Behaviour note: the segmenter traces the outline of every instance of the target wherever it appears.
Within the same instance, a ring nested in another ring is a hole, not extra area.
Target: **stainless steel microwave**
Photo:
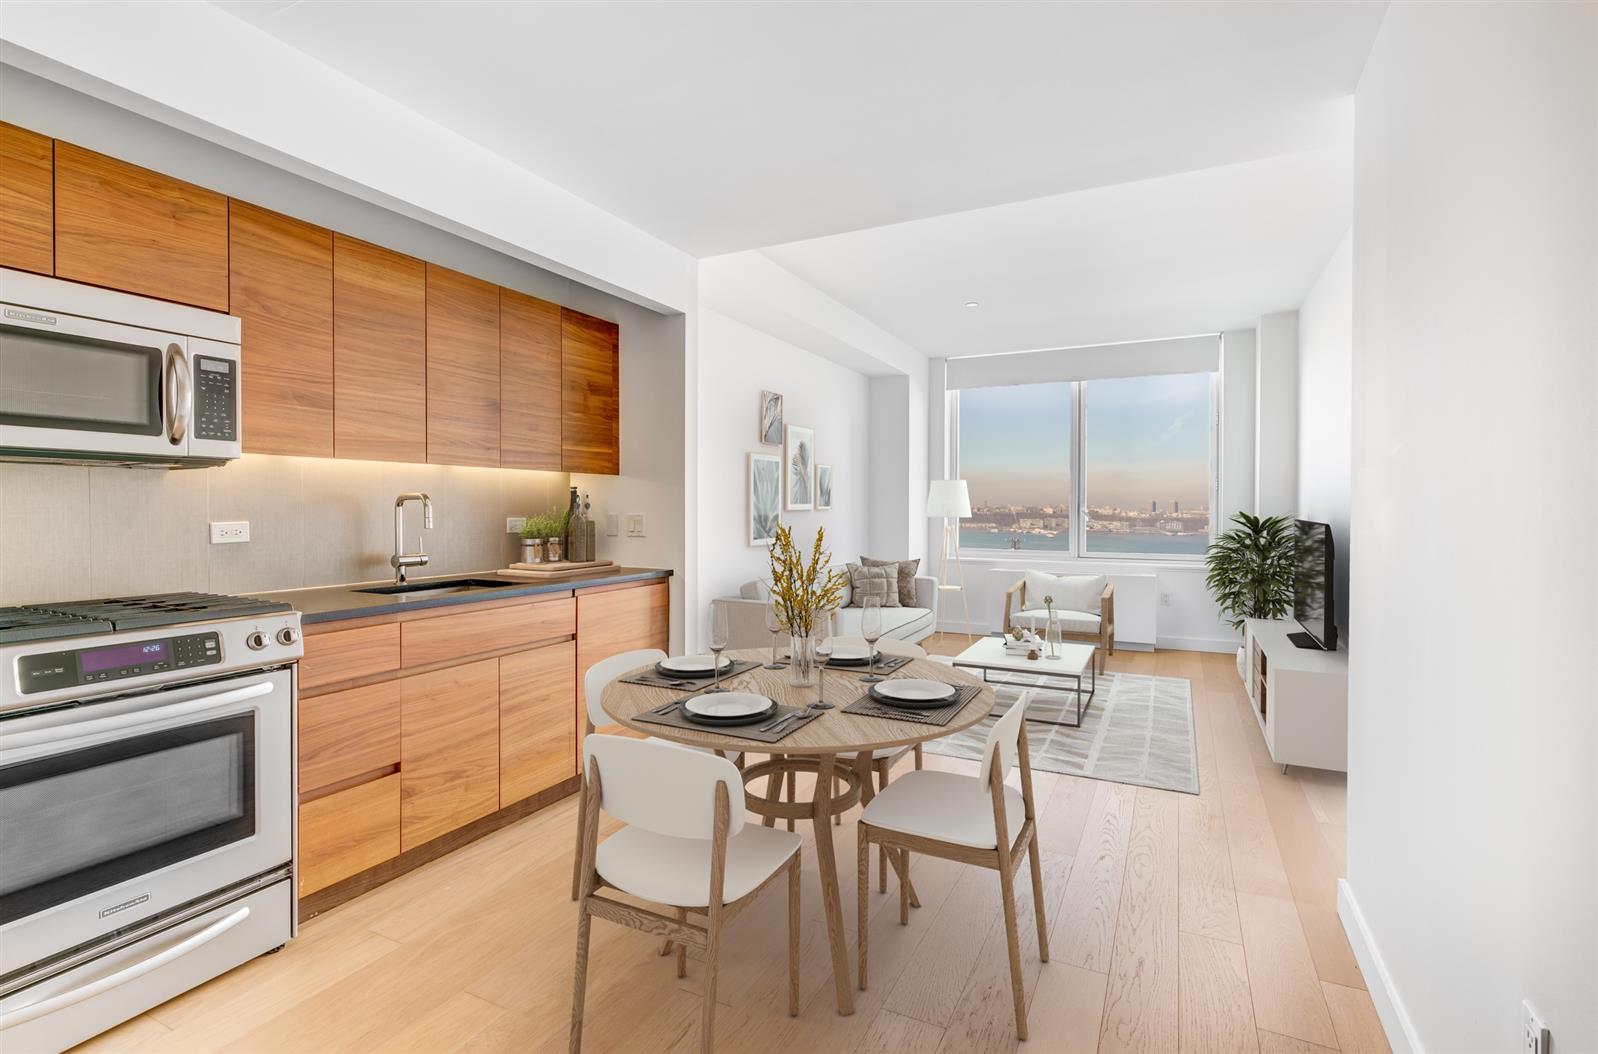
[[[241,320],[233,316],[18,271],[0,268],[0,460],[68,462],[163,467],[199,467],[222,464],[240,455],[242,434]]]

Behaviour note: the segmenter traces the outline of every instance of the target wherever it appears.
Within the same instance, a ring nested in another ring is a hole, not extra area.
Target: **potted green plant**
[[[1285,516],[1258,517],[1240,512],[1232,517],[1233,527],[1216,538],[1206,551],[1207,585],[1223,616],[1235,630],[1241,631],[1246,619],[1279,619],[1292,611],[1294,562],[1296,539],[1292,519]],[[1242,669],[1242,650],[1240,646],[1239,665]]]
[[[547,540],[551,532],[552,519],[548,514],[540,513],[524,517],[521,535],[522,539],[522,563],[543,563],[546,558]]]

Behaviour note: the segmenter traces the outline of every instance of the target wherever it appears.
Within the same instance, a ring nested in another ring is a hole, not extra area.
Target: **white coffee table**
[[[981,670],[985,682],[989,680],[988,671],[998,671],[1025,674],[1044,680],[1040,687],[1075,695],[1076,702],[1076,722],[1055,721],[1028,716],[1026,721],[1066,727],[1080,727],[1085,712],[1096,692],[1096,668],[1094,662],[1095,645],[1072,643],[1058,643],[1052,646],[1058,658],[1048,658],[1048,648],[1040,649],[1044,657],[1034,660],[1023,654],[1006,653],[1003,637],[989,636],[980,639],[953,659],[954,666]],[[1057,686],[1046,682],[1052,680],[1073,682],[1068,685]],[[1087,688],[1083,686],[1083,676],[1088,676]]]

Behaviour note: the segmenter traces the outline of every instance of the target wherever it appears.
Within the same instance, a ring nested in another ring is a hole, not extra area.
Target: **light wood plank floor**
[[[1188,678],[1193,686],[1202,793],[1196,797],[1039,772],[1035,781],[1052,962],[1039,964],[1030,930],[1021,939],[1032,1039],[1015,1040],[995,874],[921,857],[914,862],[921,907],[899,926],[896,887],[871,894],[871,989],[858,995],[854,1017],[836,1015],[811,839],[805,836],[801,1016],[786,1017],[785,897],[780,883],[730,925],[718,994],[717,1045],[721,1051],[1084,1051],[1215,1052],[1297,1050],[1386,1051],[1373,1007],[1335,915],[1335,885],[1344,861],[1344,781],[1336,774],[1280,769],[1270,763],[1229,655],[1120,652],[1109,661],[1112,669]],[[566,1045],[576,914],[568,896],[575,799],[569,799],[311,921],[283,952],[255,960],[88,1043],[85,1050],[171,1052],[554,1051]],[[700,967],[692,961],[682,981],[650,937],[595,921],[585,1045],[591,1051],[692,1051],[698,1044]],[[853,823],[837,828],[846,926],[855,927]],[[975,764],[927,754],[928,766],[975,773]],[[944,635],[930,649],[954,654],[966,638]],[[1018,875],[1023,919],[1031,920],[1029,881]]]

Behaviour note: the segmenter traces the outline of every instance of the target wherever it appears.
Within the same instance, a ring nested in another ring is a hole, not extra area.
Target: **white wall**
[[[1353,262],[1352,624],[1359,644],[1351,650],[1347,920],[1395,1048],[1459,1052],[1520,1050],[1520,1002],[1529,997],[1551,1029],[1555,1052],[1598,1051],[1598,545],[1598,353],[1598,4],[1400,4],[1390,8],[1358,87]]]
[[[1234,513],[1254,511],[1256,359],[1256,332],[1252,330],[1236,330],[1223,333],[1221,355],[1221,490],[1219,527],[1226,530]]]
[[[1287,311],[1261,316],[1257,328],[1254,468],[1255,474],[1254,508],[1256,514],[1263,516],[1292,515],[1297,505],[1298,320],[1296,311]]]
[[[1340,640],[1348,640],[1348,588],[1351,559],[1349,527],[1351,444],[1351,393],[1353,257],[1351,233],[1340,242],[1299,310],[1298,352],[1299,356],[1297,502],[1297,516],[1331,524],[1334,540],[1334,605]]]
[[[749,545],[747,530],[747,454],[753,452],[782,455],[783,448],[759,443],[758,400],[762,388],[783,394],[785,422],[815,429],[815,461],[833,466],[834,505],[830,511],[782,511],[782,521],[794,530],[796,541],[806,552],[818,526],[826,528],[826,543],[838,563],[856,560],[869,546],[867,378],[848,368],[716,312],[704,309],[699,316],[699,372],[698,595],[698,618],[702,621],[712,598],[735,594],[742,582],[769,575],[768,549]],[[703,637],[703,626],[689,625],[689,642]]]

